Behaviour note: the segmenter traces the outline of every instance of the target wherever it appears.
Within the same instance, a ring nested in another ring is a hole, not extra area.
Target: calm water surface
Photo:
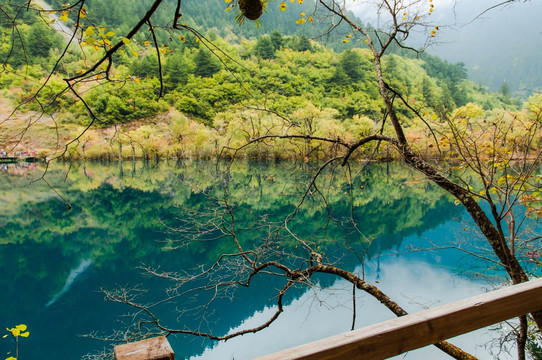
[[[169,229],[189,229],[190,219],[217,207],[205,194],[228,197],[234,205],[242,241],[260,241],[264,235],[255,223],[278,223],[293,211],[314,168],[306,164],[237,162],[226,177],[211,162],[163,163],[127,163],[109,164],[88,163],[56,166],[46,176],[54,191],[42,181],[29,183],[42,174],[40,167],[25,169],[10,168],[0,171],[0,269],[1,273],[0,326],[9,327],[22,323],[28,324],[31,336],[20,341],[20,359],[77,359],[109,348],[110,344],[83,336],[90,334],[108,335],[129,319],[121,316],[131,311],[126,306],[105,301],[101,290],[129,286],[148,290],[146,297],[152,301],[162,296],[165,282],[142,275],[141,266],[159,267],[166,270],[189,271],[200,265],[208,266],[229,247],[219,241],[206,241],[171,251],[180,234]],[[437,188],[406,168],[393,164],[372,164],[363,169],[354,167],[350,175],[341,168],[323,177],[318,189],[327,198],[328,209],[318,192],[308,197],[291,227],[296,235],[322,244],[328,258],[376,283],[408,310],[415,311],[477,294],[489,288],[488,281],[499,283],[501,274],[497,270],[486,272],[490,264],[456,250],[418,250],[468,242],[484,254],[484,243],[478,240],[462,210]],[[178,359],[245,359],[350,330],[352,322],[352,286],[324,276],[317,279],[316,287],[294,289],[286,296],[286,313],[274,324],[260,333],[218,343],[187,336],[169,337]],[[190,312],[181,315],[174,311],[192,306],[181,300],[159,312],[173,327],[197,329],[204,327],[220,334],[261,323],[274,310],[273,291],[281,282],[274,277],[260,277],[247,289],[240,289],[226,298],[217,299],[202,322],[201,314]],[[356,328],[394,317],[389,312],[364,294],[357,293]],[[495,332],[482,330],[454,341],[482,358],[492,358],[483,346]],[[436,350],[424,349],[410,354],[410,358],[447,358]],[[14,345],[9,338],[0,340],[0,357],[14,350]],[[483,278],[477,275],[482,271],[489,275]]]

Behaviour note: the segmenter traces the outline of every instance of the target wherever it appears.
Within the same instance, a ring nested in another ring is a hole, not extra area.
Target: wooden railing
[[[542,279],[536,279],[525,283],[508,287],[441,306],[401,317],[342,334],[261,357],[255,360],[287,360],[302,359],[306,360],[383,359],[425,346],[518,316],[537,311],[542,310]],[[164,359],[172,359],[172,357],[163,357],[143,358],[138,356],[137,360]],[[123,357],[117,357],[117,360],[134,360],[137,358]]]

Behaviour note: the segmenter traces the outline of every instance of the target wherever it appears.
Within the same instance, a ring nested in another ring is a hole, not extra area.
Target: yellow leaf
[[[343,42],[343,43],[347,43],[350,41],[348,39],[344,39]]]
[[[303,0],[298,0],[299,5],[300,4],[303,4]]]
[[[115,33],[111,31],[108,32],[104,35],[107,37],[111,37],[115,35]]]
[[[140,79],[136,77],[135,79],[134,77],[134,81],[138,83],[140,83]]]
[[[230,3],[234,0],[225,0],[225,3]]]
[[[305,21],[306,20],[301,18],[297,20],[296,23],[297,24],[303,24]]]
[[[3,338],[7,338],[8,335],[7,334],[3,336]]]
[[[132,51],[132,55],[136,57],[140,56],[139,55],[137,51],[133,50]]]
[[[198,38],[196,38],[195,42],[198,43],[199,43],[200,39]]]
[[[129,39],[125,37],[122,39],[122,42],[125,44],[129,44],[131,42],[130,39]]]
[[[179,36],[179,40],[184,42],[186,40],[184,36],[180,35]]]
[[[310,15],[307,19],[308,21],[312,23],[313,21],[312,15],[311,17]]]
[[[304,17],[306,14],[302,12],[301,14],[300,12],[300,17]]]
[[[90,37],[86,39],[86,43],[90,45],[94,45],[95,43],[95,39],[91,37]]]
[[[14,337],[18,337],[20,334],[20,330],[15,328],[11,328],[13,329],[10,329],[11,333]]]
[[[95,34],[94,29],[94,27],[93,26],[89,26],[85,31],[84,34],[87,36],[91,36]]]
[[[27,325],[23,324],[20,324],[16,326],[16,329],[20,329],[18,330],[23,331],[27,330]]]
[[[79,15],[81,18],[85,18],[87,14],[86,8],[85,10],[84,8],[80,10]]]
[[[60,20],[66,22],[68,20],[68,16],[67,12],[63,12],[65,13],[61,16],[60,15]]]
[[[226,7],[224,11],[228,11],[232,10],[232,7],[227,7],[227,9]]]
[[[29,336],[29,332],[27,331],[28,332],[24,332],[19,335],[22,337],[28,337]]]
[[[286,9],[286,4],[285,2],[281,2],[280,6],[280,10],[283,11],[287,10]]]
[[[345,37],[350,38],[352,37],[352,34],[349,34]]]
[[[150,41],[145,41],[144,44],[144,46],[148,46],[150,43]]]

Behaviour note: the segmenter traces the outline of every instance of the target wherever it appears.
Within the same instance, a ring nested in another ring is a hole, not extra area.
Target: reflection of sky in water
[[[190,358],[194,360],[230,359],[241,360],[260,356],[350,330],[352,318],[352,301],[351,284],[339,280],[329,289],[310,290],[286,307],[284,312],[277,322],[259,333],[247,335],[224,342],[206,350],[202,355]],[[380,288],[409,312],[423,310],[423,306],[433,307],[479,294],[484,291],[483,284],[459,277],[444,269],[437,269],[426,263],[387,259],[380,263]],[[394,318],[393,314],[371,297],[358,291],[356,328]],[[483,329],[450,340],[451,342],[481,359],[493,359],[484,346],[491,338],[491,332]],[[449,357],[432,346],[407,354],[406,359],[448,359]],[[240,328],[255,326],[265,321],[276,309],[269,308],[256,313],[244,321]],[[367,270],[367,279],[370,283],[375,280],[375,268]],[[499,359],[506,359],[506,355],[500,354]]]
[[[72,269],[67,279],[63,288],[57,293],[53,297],[45,306],[48,307],[52,305],[63,295],[68,292],[71,286],[77,278],[80,275],[92,264],[92,260],[81,260],[80,264],[76,269]]]

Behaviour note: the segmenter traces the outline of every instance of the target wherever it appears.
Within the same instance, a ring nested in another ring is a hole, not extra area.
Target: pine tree
[[[164,71],[166,78],[166,84],[171,88],[176,88],[180,85],[184,85],[187,83],[189,71],[188,67],[184,59],[184,53],[181,51],[177,51],[174,55],[169,57],[164,65]]]
[[[499,92],[506,98],[509,98],[511,95],[511,91],[507,82],[505,81],[504,81],[500,88]]]
[[[272,42],[271,38],[268,36],[261,36],[258,40],[256,45],[255,50],[256,55],[263,59],[270,59],[275,58],[275,49]]]
[[[270,37],[273,47],[275,51],[282,49],[284,42],[283,34],[276,30],[271,33]]]
[[[202,77],[210,77],[219,71],[220,71],[221,67],[217,60],[214,58],[208,50],[200,48],[194,59],[195,64],[194,75]]]
[[[341,55],[340,62],[339,60],[340,65],[344,72],[353,82],[357,82],[363,80],[363,76],[362,61],[360,55],[353,51],[349,50],[345,50]]]
[[[309,51],[313,52],[313,48],[312,45],[306,35],[305,36],[304,34],[300,36],[298,41],[296,50],[301,52],[302,51]]]

